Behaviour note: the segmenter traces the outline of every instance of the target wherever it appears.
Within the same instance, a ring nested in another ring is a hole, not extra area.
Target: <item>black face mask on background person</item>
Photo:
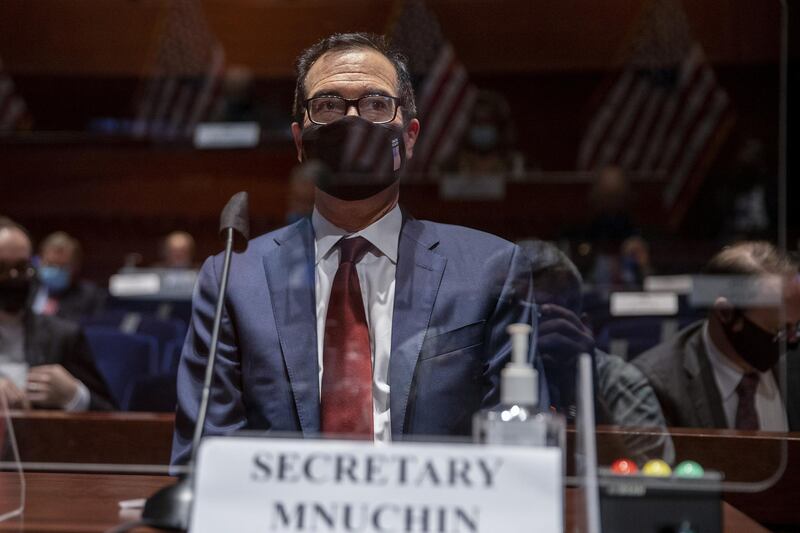
[[[738,355],[759,372],[765,372],[773,368],[780,358],[781,350],[781,343],[776,340],[776,335],[761,328],[749,319],[740,311],[736,311],[732,319],[728,321],[722,321],[723,329],[727,338]],[[741,318],[742,326],[737,332],[732,326],[737,322],[737,318]]]
[[[317,187],[328,194],[343,200],[361,200],[377,194],[393,184],[399,179],[405,166],[406,157],[402,128],[395,124],[376,124],[356,116],[347,116],[328,124],[307,126],[302,133],[303,161],[318,161],[321,167],[316,178]]]
[[[0,310],[10,313],[17,313],[23,310],[27,305],[31,294],[32,282],[30,279],[14,279],[0,282]]]

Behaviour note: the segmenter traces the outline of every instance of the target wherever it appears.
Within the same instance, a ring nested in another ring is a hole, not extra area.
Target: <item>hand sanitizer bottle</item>
[[[475,441],[486,444],[525,445],[523,446],[555,446],[564,449],[565,437],[565,424],[563,416],[538,408],[538,374],[528,360],[528,342],[532,327],[528,324],[518,323],[509,325],[507,330],[511,337],[512,347],[511,361],[505,366],[501,373],[501,403],[496,407],[479,411],[473,417],[473,436]]]

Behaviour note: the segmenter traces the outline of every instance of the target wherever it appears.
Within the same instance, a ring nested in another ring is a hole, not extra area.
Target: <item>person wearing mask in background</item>
[[[721,428],[775,431],[800,430],[796,386],[782,392],[788,399],[785,404],[779,385],[777,368],[783,348],[795,350],[800,339],[800,281],[797,276],[797,265],[768,242],[747,241],[725,248],[712,258],[704,274],[717,277],[723,286],[713,285],[714,292],[706,295],[712,305],[707,318],[689,326],[667,341],[636,357],[633,362],[647,377],[657,394],[667,421],[671,426]],[[796,380],[795,357],[789,356],[786,360],[789,380]],[[695,281],[695,293],[699,290]]]
[[[8,218],[0,218],[0,394],[4,394],[11,408],[24,408],[33,407],[73,411],[114,409],[114,404],[106,384],[96,368],[87,342],[80,328],[77,324],[52,316],[38,315],[30,311],[29,304],[35,289],[36,273],[31,263],[32,245],[26,230]]]
[[[190,269],[195,268],[194,260],[195,244],[194,238],[188,233],[184,231],[173,231],[164,238],[161,251],[162,260],[157,266],[162,268],[183,269]]]
[[[98,314],[104,306],[105,293],[93,283],[79,278],[83,256],[80,244],[76,239],[61,230],[47,236],[40,245],[39,265],[37,272],[40,285],[33,303],[34,312],[47,315],[55,315],[66,319],[75,321]]]
[[[445,171],[453,171],[462,176],[486,177],[491,176],[507,179],[519,177],[523,173],[525,164],[522,154],[515,147],[515,137],[512,112],[507,100],[503,95],[492,91],[480,90],[477,95],[467,128],[452,161],[445,166]]]
[[[636,368],[617,356],[605,353],[596,348],[591,328],[585,323],[587,318],[583,312],[582,277],[573,262],[552,243],[538,240],[525,240],[518,243],[532,262],[535,299],[539,313],[537,350],[544,364],[552,407],[566,415],[568,419],[574,419],[576,412],[576,377],[578,356],[584,352],[593,356],[594,370],[596,418],[597,424],[649,429],[646,434],[632,434],[622,437],[623,454],[640,462],[654,458],[661,458],[670,462],[674,457],[674,448],[666,428],[666,423],[655,393],[644,375]]]
[[[298,221],[306,216],[310,216],[314,209],[315,186],[317,182],[317,178],[321,170],[319,162],[313,161],[309,161],[300,163],[294,167],[291,173],[287,197],[287,213],[285,219],[287,225]]]

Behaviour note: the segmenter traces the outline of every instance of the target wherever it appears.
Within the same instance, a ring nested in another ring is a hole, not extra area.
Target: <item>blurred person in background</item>
[[[592,329],[587,325],[588,317],[583,313],[582,278],[573,262],[552,243],[538,240],[526,240],[518,243],[533,264],[534,292],[539,314],[537,351],[543,360],[552,408],[563,413],[570,419],[574,419],[576,412],[576,383],[577,361],[580,354],[587,353],[592,356],[594,364],[595,400],[597,423],[664,431],[660,434],[624,436],[622,444],[627,454],[638,461],[654,458],[661,458],[671,461],[674,456],[674,449],[666,429],[666,423],[655,393],[644,375],[636,368],[617,356],[596,349]]]
[[[502,176],[518,175],[523,172],[524,162],[521,153],[514,149],[515,137],[512,114],[508,102],[501,94],[492,91],[480,90],[477,96],[468,125],[454,158],[447,166],[446,170],[455,172],[462,175],[483,176],[497,175]]]
[[[40,284],[33,303],[34,312],[47,315],[54,315],[74,321],[97,314],[102,310],[105,299],[104,291],[91,282],[80,279],[80,274],[83,257],[82,249],[79,241],[62,231],[58,231],[47,236],[42,242],[39,249],[39,266],[37,270]]]
[[[11,408],[46,408],[73,411],[96,410],[113,410],[114,404],[106,384],[96,368],[87,342],[79,325],[54,316],[38,315],[32,312],[29,306],[35,290],[36,272],[31,263],[32,245],[26,230],[9,219],[0,218],[0,394],[4,394]]]
[[[708,296],[713,303],[706,319],[692,324],[667,341],[636,357],[633,362],[647,377],[656,392],[668,423],[672,426],[777,431],[800,430],[796,386],[780,391],[776,374],[783,346],[794,352],[800,341],[800,283],[796,263],[765,241],[746,241],[724,249],[713,257],[706,268],[705,274],[720,277],[726,287]],[[790,383],[797,382],[794,353],[786,358]],[[783,394],[789,398],[784,404]]]
[[[621,245],[620,248],[619,275],[621,284],[626,287],[637,288],[642,287],[645,278],[653,274],[654,272],[650,259],[650,249],[649,244],[646,240],[639,236],[628,237]]]
[[[583,256],[593,257],[588,273],[591,282],[602,287],[611,287],[623,284],[623,271],[620,253],[623,242],[639,233],[631,214],[633,195],[627,175],[620,166],[608,165],[599,170],[588,196],[590,215],[588,223],[577,231],[574,237],[579,240],[578,251]]]
[[[313,211],[315,194],[315,185],[317,182],[318,173],[322,170],[318,161],[307,161],[298,164],[293,169],[290,176],[290,181],[287,196],[287,211],[285,219],[285,224],[291,224],[298,221],[306,216],[310,216]]]
[[[716,208],[715,216],[710,221],[711,225],[720,221],[719,239],[723,244],[744,240],[771,239],[776,235],[778,207],[778,177],[770,171],[765,145],[759,138],[751,137],[743,141],[726,176],[725,187],[715,187],[713,201]]]
[[[174,231],[165,236],[161,249],[161,262],[157,265],[158,267],[178,269],[191,269],[196,267],[194,262],[195,242],[194,238],[188,233],[184,231]]]

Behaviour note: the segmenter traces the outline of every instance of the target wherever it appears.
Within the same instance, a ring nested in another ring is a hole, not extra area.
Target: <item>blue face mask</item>
[[[40,280],[50,293],[61,293],[69,287],[71,279],[70,271],[64,268],[52,266],[43,266],[38,269],[38,275]]]
[[[470,128],[468,134],[470,143],[472,147],[480,151],[488,152],[496,148],[498,144],[498,131],[493,125],[475,125]]]

